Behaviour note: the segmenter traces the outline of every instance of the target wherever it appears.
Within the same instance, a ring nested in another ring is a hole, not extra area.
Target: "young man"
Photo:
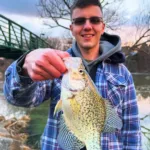
[[[86,69],[95,83],[101,96],[109,100],[117,112],[123,123],[123,126],[121,130],[117,130],[113,133],[102,133],[101,138],[101,144],[102,150],[141,150],[141,134],[138,113],[137,103],[134,85],[131,75],[127,69],[122,63],[124,62],[124,57],[121,51],[121,42],[119,37],[117,36],[104,33],[105,24],[103,22],[103,16],[101,6],[98,0],[79,0],[73,5],[71,13],[72,23],[70,26],[71,31],[76,40],[68,51],[69,52],[63,52],[58,50],[48,49],[40,49],[32,51],[29,53],[24,55],[9,67],[6,72],[6,78],[4,88],[4,92],[7,100],[12,104],[25,107],[34,107],[39,105],[49,98],[51,98],[49,117],[42,137],[42,150],[62,150],[57,140],[59,119],[53,117],[53,112],[56,104],[60,97],[61,75],[66,72],[66,68],[63,62],[63,58],[72,56],[75,57],[81,57]]]

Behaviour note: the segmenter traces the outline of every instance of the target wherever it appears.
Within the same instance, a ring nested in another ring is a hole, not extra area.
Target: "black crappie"
[[[81,58],[75,57],[69,57],[64,59],[65,64],[68,70],[64,75],[62,79],[61,90],[61,99],[56,105],[54,114],[62,109],[63,113],[60,123],[60,129],[58,135],[58,142],[64,150],[76,150],[80,149],[85,145],[88,150],[101,150],[100,143],[100,136],[101,132],[113,132],[117,129],[122,129],[122,121],[118,116],[116,112],[111,106],[108,101],[102,98],[99,93],[93,82],[83,66]]]

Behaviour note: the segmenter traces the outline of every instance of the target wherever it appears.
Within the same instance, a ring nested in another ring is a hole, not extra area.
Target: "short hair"
[[[84,8],[90,5],[94,5],[99,7],[102,13],[104,13],[102,11],[102,7],[100,1],[98,0],[75,0],[74,4],[71,6],[71,16],[72,18],[73,10],[76,8]]]

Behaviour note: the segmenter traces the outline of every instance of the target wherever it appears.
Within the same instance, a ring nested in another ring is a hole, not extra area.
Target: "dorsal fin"
[[[105,106],[106,110],[106,119],[104,127],[103,132],[115,132],[116,129],[121,129],[123,124],[122,125],[122,121],[119,117],[117,113],[114,108],[113,109],[109,101],[107,100],[105,100],[105,104],[106,108]]]

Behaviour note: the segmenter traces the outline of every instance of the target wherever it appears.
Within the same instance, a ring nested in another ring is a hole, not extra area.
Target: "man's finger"
[[[70,57],[69,53],[67,52],[62,51],[58,50],[55,50],[55,51],[59,57],[63,58],[62,59],[66,57]]]
[[[36,65],[41,68],[37,71],[40,71],[37,73],[43,76],[46,77],[47,80],[49,76],[53,78],[59,78],[61,76],[61,72],[58,71],[55,67],[48,63],[45,64],[48,64],[44,66],[40,66]]]
[[[52,79],[56,76],[52,76],[52,74],[49,74],[47,70],[44,68],[40,66],[36,65],[35,65],[32,70],[35,75],[39,75],[43,77],[44,79],[45,80]],[[58,74],[59,75],[60,75],[59,71]]]
[[[52,54],[44,57],[47,57],[47,59],[50,65],[51,65],[62,74],[63,73],[67,70],[65,65],[62,59],[62,57],[69,57],[69,54],[65,53],[64,55],[64,52],[59,51],[59,52],[54,51],[50,53]]]

